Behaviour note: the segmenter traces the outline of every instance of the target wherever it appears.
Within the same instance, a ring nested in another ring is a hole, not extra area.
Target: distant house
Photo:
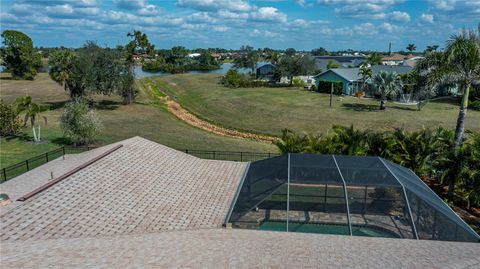
[[[337,82],[341,82],[343,86],[343,95],[351,95],[355,94],[359,90],[360,90],[363,83],[362,78],[359,74],[359,68],[337,68],[325,71],[313,77],[315,78],[316,84],[318,90],[320,81]],[[375,65],[370,67],[374,76],[382,71],[388,71],[395,72],[400,75],[411,72],[413,68],[409,66],[397,66],[379,65]]]
[[[260,66],[256,69],[256,79],[262,80],[266,80],[270,81],[274,79],[275,66],[274,65],[270,63],[267,63]]]
[[[195,58],[200,56],[202,54],[198,53],[191,53],[187,55],[189,58]]]
[[[365,56],[357,55],[359,56],[315,56],[314,59],[315,65],[317,70],[319,70],[324,71],[328,69],[327,66],[330,62],[337,65],[341,68],[349,68],[358,67],[367,60]]]
[[[408,66],[415,67],[418,61],[424,58],[424,57],[419,56],[415,56],[415,57],[410,58],[403,61],[402,65]]]
[[[382,57],[382,65],[402,65],[404,61],[414,57],[413,55],[403,55],[398,53],[394,53],[394,54]]]

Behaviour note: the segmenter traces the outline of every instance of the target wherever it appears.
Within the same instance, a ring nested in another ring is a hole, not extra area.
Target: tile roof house
[[[480,244],[455,242],[329,235],[323,234],[291,233],[223,228],[223,224],[248,169],[250,163],[201,159],[139,137],[135,137],[90,151],[57,159],[1,184],[1,192],[9,195],[14,202],[0,208],[0,262],[4,268],[186,268],[247,268],[258,267],[290,268],[294,267],[325,268],[474,268],[480,266]],[[56,179],[49,179],[52,171]]]
[[[414,56],[410,54],[408,55],[398,54],[400,53],[396,53],[382,57],[382,61],[381,59],[383,65],[399,65],[403,64],[404,61],[414,57]]]
[[[317,70],[324,71],[325,71],[329,68],[327,68],[329,62],[331,62],[341,67],[342,68],[347,68],[358,67],[366,61],[366,57],[364,56],[315,56],[314,59],[315,65]]]

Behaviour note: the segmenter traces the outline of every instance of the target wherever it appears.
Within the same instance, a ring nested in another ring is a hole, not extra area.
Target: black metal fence
[[[44,164],[50,161],[63,156],[66,154],[73,154],[82,152],[87,151],[94,147],[62,147],[56,149],[37,156],[31,158],[21,162],[1,169],[0,182],[3,182]]]
[[[94,147],[62,147],[57,149],[56,149],[34,157],[13,165],[1,169],[0,182],[3,182],[15,177],[50,161],[63,156],[66,154],[72,154],[87,151]],[[184,152],[191,155],[204,159],[235,161],[242,161],[244,162],[261,160],[281,155],[278,153],[245,152],[221,151],[190,150],[185,149]]]
[[[261,160],[273,157],[279,156],[279,153],[272,153],[268,152],[264,153],[258,152],[244,152],[222,151],[213,151],[195,150],[191,150],[185,149],[184,152],[191,155],[204,159],[222,160],[233,161],[241,161],[245,162]]]

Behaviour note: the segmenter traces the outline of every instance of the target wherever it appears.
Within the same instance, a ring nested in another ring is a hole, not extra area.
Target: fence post
[[[66,154],[65,147],[64,145],[62,148],[63,155],[65,155]]]
[[[214,150],[213,153],[213,159],[216,160],[216,155]]]
[[[7,179],[6,170],[7,169],[3,168],[3,173],[4,181],[8,180]]]
[[[24,162],[26,163],[27,171],[29,171],[29,164],[28,159]]]
[[[49,161],[48,156],[48,152],[45,153],[46,161],[47,163]]]
[[[185,153],[189,154],[188,153],[188,149],[185,149]]]
[[[239,161],[243,161],[243,152],[240,152],[240,155],[241,159],[240,157],[241,160]]]

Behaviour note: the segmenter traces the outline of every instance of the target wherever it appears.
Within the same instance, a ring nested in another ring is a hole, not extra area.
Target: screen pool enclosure
[[[234,228],[350,235],[474,242],[479,242],[480,237],[459,217],[411,170],[381,158],[373,157],[304,154],[286,154],[281,156],[250,163],[238,189],[226,220],[226,225],[230,224]]]

